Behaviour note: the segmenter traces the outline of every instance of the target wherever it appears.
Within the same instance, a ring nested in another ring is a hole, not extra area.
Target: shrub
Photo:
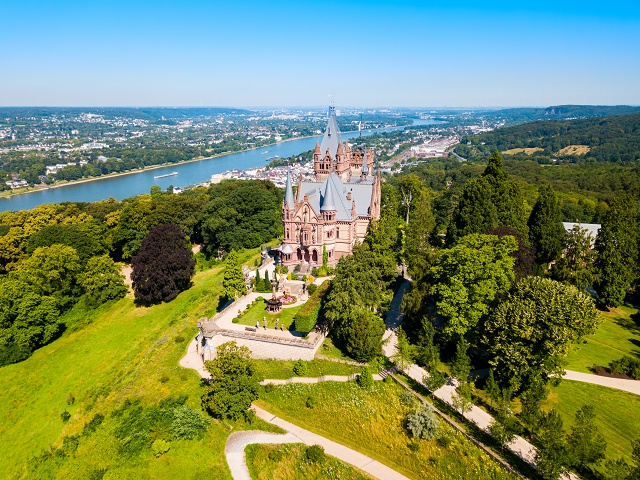
[[[12,342],[10,342],[0,347],[0,367],[2,366],[11,364],[19,362],[27,358],[31,355],[31,349],[27,346],[20,346]]]
[[[297,274],[290,274],[290,280],[297,280],[299,279],[299,275]]]
[[[273,384],[269,383],[265,385],[264,384],[264,389],[266,393],[271,393],[275,388],[275,386]]]
[[[69,393],[67,397],[66,398],[66,403],[69,405],[73,405],[74,401],[75,403],[75,398],[72,393]]]
[[[185,338],[183,336],[179,335],[174,338],[174,340],[177,344],[178,343],[184,342]]]
[[[306,401],[306,406],[311,409],[315,407],[316,404],[317,406],[318,400],[317,398],[313,396],[309,396]]]
[[[415,442],[411,442],[408,444],[408,448],[413,452],[417,452],[419,449],[419,444]]]
[[[271,462],[277,463],[281,461],[284,457],[284,451],[279,448],[275,448],[268,453],[268,457]]]
[[[165,453],[170,449],[170,443],[164,440],[159,439],[154,441],[151,447],[153,452],[154,456],[158,457]]]
[[[413,406],[415,403],[416,399],[413,394],[407,391],[405,391],[400,395],[399,400],[402,405],[409,406]]]
[[[298,376],[302,376],[306,374],[307,372],[307,364],[303,360],[299,360],[294,364],[293,369],[294,374]]]
[[[439,421],[431,406],[424,404],[416,413],[408,415],[407,420],[407,427],[414,438],[424,438],[428,439],[435,438],[437,435],[439,427]]]
[[[164,374],[160,377],[159,381],[164,384],[165,383],[167,383],[170,379],[170,377],[168,375]]]
[[[173,410],[174,419],[171,426],[172,434],[177,438],[181,438],[192,439],[203,434],[207,431],[210,421],[199,409],[195,409],[187,405],[182,405]]]
[[[104,416],[100,413],[96,413],[88,422],[84,424],[84,427],[82,427],[82,434],[85,435],[95,432],[100,425],[101,425],[104,420]]]
[[[367,388],[372,386],[374,381],[373,378],[372,374],[369,368],[368,367],[364,367],[362,372],[358,378],[357,382],[358,382],[359,386],[364,387],[362,388]]]
[[[63,422],[66,423],[71,417],[70,413],[66,410],[60,414],[60,416]]]
[[[318,445],[313,445],[306,448],[305,453],[305,459],[309,462],[320,464],[325,460],[325,455],[323,446]]]
[[[240,322],[240,318],[238,317],[236,317],[232,319],[232,323],[236,324]]]
[[[312,283],[307,286],[308,293],[312,295],[317,291],[318,287],[316,284]]]
[[[621,359],[612,361],[610,364],[611,372],[615,374],[623,374],[635,379],[638,380],[640,379],[640,359],[635,359],[631,357],[625,355]]]

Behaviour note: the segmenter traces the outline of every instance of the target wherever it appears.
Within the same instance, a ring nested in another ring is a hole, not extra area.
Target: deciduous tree
[[[579,471],[583,471],[586,466],[599,464],[605,457],[605,453],[607,444],[603,436],[599,433],[595,424],[595,409],[593,405],[584,405],[576,412],[574,425],[571,432],[568,437],[568,443],[573,459],[573,463]]]
[[[103,255],[90,258],[84,270],[80,274],[78,279],[80,284],[87,292],[87,301],[89,305],[98,306],[110,300],[122,298],[126,295],[128,289],[124,282],[124,277],[119,268],[108,255]]]
[[[569,463],[568,449],[565,440],[565,436],[562,419],[556,410],[553,409],[544,416],[538,438],[538,446],[534,455],[537,466],[540,470],[546,480],[558,480],[564,473]]]
[[[135,298],[144,302],[153,303],[172,300],[182,291],[189,287],[194,273],[195,262],[191,248],[182,230],[176,224],[167,224],[154,227],[144,239],[139,252],[131,261],[132,271],[131,276]]]
[[[595,252],[592,248],[595,239],[591,238],[587,230],[582,228],[578,223],[570,231],[566,233],[566,242],[564,252],[553,266],[551,272],[552,277],[559,281],[573,285],[582,290],[593,285],[594,277],[594,266]]]

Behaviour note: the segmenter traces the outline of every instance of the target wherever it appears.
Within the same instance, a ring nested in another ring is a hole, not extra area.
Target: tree
[[[527,245],[522,235],[512,228],[506,227],[499,227],[483,232],[486,235],[494,235],[499,237],[508,236],[513,236],[517,242],[518,248],[511,254],[514,259],[514,266],[515,280],[518,281],[523,277],[533,275],[533,268],[535,261],[535,250]]]
[[[462,335],[475,328],[482,317],[488,313],[490,307],[498,295],[505,292],[509,289],[514,278],[514,260],[511,254],[517,247],[514,237],[506,236],[501,238],[494,236],[473,234],[465,237],[454,247],[443,251],[429,272],[429,282],[432,286],[431,290],[439,313],[445,317],[446,322],[442,332],[446,335],[458,334]]]
[[[460,337],[456,347],[456,353],[451,368],[452,376],[463,382],[467,382],[471,369],[471,364],[470,359],[467,353],[469,346],[468,342],[466,341],[464,337]]]
[[[238,419],[249,415],[247,411],[253,401],[258,398],[258,383],[250,357],[251,351],[245,346],[238,346],[236,342],[232,340],[217,347],[215,360],[205,362],[205,367],[212,377],[211,382],[206,386],[202,399],[202,407],[216,418]]]
[[[396,351],[393,357],[393,361],[400,370],[404,371],[411,365],[412,361],[412,349],[404,330],[401,325],[397,330],[397,336]]]
[[[436,254],[430,240],[435,228],[435,219],[432,212],[429,190],[423,189],[417,199],[414,201],[415,205],[410,222],[406,229],[406,240],[404,252],[409,268],[409,272],[414,279],[422,278],[435,261]]]
[[[486,381],[485,388],[487,395],[491,402],[492,407],[494,403],[498,403],[500,392],[500,388],[495,380],[494,373],[494,369],[489,369],[488,377]]]
[[[542,412],[541,408],[542,404],[548,395],[548,390],[546,389],[545,382],[542,376],[533,372],[528,383],[524,386],[525,390],[520,394],[521,410],[520,415],[524,424],[534,435],[538,430],[542,417]]]
[[[342,334],[345,339],[345,347],[349,355],[357,361],[366,362],[371,360],[381,353],[382,337],[385,330],[384,321],[376,314],[368,310],[358,309],[353,312],[353,317],[348,320],[342,328]]]
[[[473,400],[473,389],[474,387],[473,382],[461,382],[458,387],[456,395],[452,399],[452,403],[455,409],[457,409],[464,417],[464,414],[472,410],[474,405]]]
[[[544,416],[538,438],[538,447],[534,456],[537,466],[542,473],[544,478],[548,480],[557,480],[565,473],[568,462],[568,449],[564,439],[564,434],[562,418],[556,410],[554,408]]]
[[[131,259],[132,271],[131,276],[135,298],[146,303],[167,302],[173,299],[182,291],[189,287],[194,271],[195,263],[190,245],[181,229],[176,224],[167,224],[154,227],[143,240],[139,253]]]
[[[534,206],[528,221],[530,242],[535,248],[539,263],[544,264],[548,263],[558,258],[565,244],[565,231],[561,221],[562,217],[560,205],[552,188],[547,185],[542,185],[539,189],[539,196]]]
[[[489,433],[497,440],[501,447],[501,452],[504,452],[504,447],[509,445],[514,441],[518,431],[518,424],[516,418],[512,415],[504,411],[499,411],[495,416],[494,420],[489,425]]]
[[[634,464],[633,468],[629,477],[631,479],[635,479],[640,478],[640,437],[632,441],[632,453],[631,457]]]
[[[64,310],[71,306],[82,293],[77,282],[77,277],[80,270],[80,263],[79,258],[74,248],[64,245],[56,244],[48,247],[37,247],[30,257],[26,259],[15,273],[15,277],[23,282],[32,286],[34,293],[44,296],[54,297],[58,307]]]
[[[323,269],[326,271],[328,263],[328,255],[325,244],[323,244],[322,261],[323,262],[322,265]]]
[[[593,273],[595,252],[592,248],[593,240],[586,229],[581,228],[580,224],[576,224],[570,231],[566,233],[566,247],[563,254],[552,267],[551,274],[555,280],[573,285],[582,290],[593,285],[594,277]]]
[[[400,192],[402,197],[402,205],[404,206],[405,214],[405,222],[409,225],[410,214],[410,210],[413,199],[418,195],[422,187],[422,183],[413,173],[408,175],[402,176],[398,183]]]
[[[108,301],[123,298],[128,291],[128,287],[124,283],[124,277],[121,273],[119,266],[115,264],[109,256],[104,255],[102,256],[92,257],[87,263],[86,268],[78,275],[78,281],[87,293],[87,301],[89,305],[96,306],[100,305]]]
[[[59,308],[56,299],[51,296],[44,295],[31,285],[16,279],[4,279],[0,284],[0,345],[14,351],[12,356],[25,359],[29,352],[51,341],[59,331],[60,327],[58,320],[59,316]]]
[[[439,421],[432,407],[425,402],[418,411],[413,414],[408,415],[407,420],[407,428],[411,433],[414,438],[420,438],[429,439],[434,438],[437,436],[439,428]]]
[[[459,201],[453,213],[447,229],[446,241],[448,245],[453,245],[460,239],[471,234],[476,234],[494,228],[498,226],[498,212],[492,200],[493,192],[491,184],[485,177],[477,177],[466,182]]]
[[[568,443],[573,459],[573,463],[581,473],[587,465],[597,465],[605,458],[606,442],[601,434],[598,433],[595,423],[595,409],[593,405],[584,405],[576,412],[575,423],[568,437]]]
[[[595,242],[595,249],[597,253],[595,264],[598,279],[594,285],[598,293],[598,301],[607,306],[616,307],[620,305],[637,274],[638,247],[637,242],[636,209],[632,197],[626,196],[615,198],[604,218]]]
[[[239,264],[236,252],[233,250],[227,255],[226,264],[222,286],[225,297],[229,299],[236,299],[246,294],[247,292],[243,274]],[[265,286],[268,281],[268,272],[265,272]]]
[[[546,381],[552,377],[562,376],[561,360],[567,353],[571,344],[586,334],[592,333],[600,320],[600,316],[589,296],[573,287],[548,279],[537,277],[526,277],[516,284],[513,291],[508,298],[494,309],[485,324],[483,340],[492,356],[490,364],[494,366],[502,384],[513,385],[518,392],[521,386],[530,383],[534,375],[539,376]]]

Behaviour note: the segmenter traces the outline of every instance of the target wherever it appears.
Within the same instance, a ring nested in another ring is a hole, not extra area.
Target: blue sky
[[[377,107],[539,106],[562,104],[640,104],[640,1],[590,2],[539,1],[535,2],[426,2],[404,1],[289,2],[147,1],[86,1],[0,0],[0,45],[0,106],[323,106],[328,103],[328,93],[335,93],[336,105]]]

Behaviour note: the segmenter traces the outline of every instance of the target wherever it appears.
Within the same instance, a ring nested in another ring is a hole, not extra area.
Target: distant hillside
[[[632,162],[640,160],[640,113],[631,115],[621,115],[604,118],[591,118],[579,120],[550,120],[533,122],[499,129],[494,131],[468,137],[463,140],[463,149],[456,147],[456,151],[460,150],[471,155],[488,153],[496,148],[500,151],[509,154],[522,153],[513,149],[532,149],[524,152],[533,156],[554,157],[575,161],[622,162]],[[470,147],[464,145],[468,140],[474,145]]]
[[[617,106],[570,105],[562,105],[558,106],[552,106],[545,108],[516,108],[493,111],[488,113],[487,116],[497,119],[504,119],[507,125],[512,125],[539,120],[556,119],[579,119],[640,113],[640,107],[636,107],[623,105]]]
[[[215,116],[222,114],[253,114],[248,110],[233,108],[211,107],[181,107],[177,108],[167,107],[145,107],[141,108],[117,107],[2,107],[0,111],[0,118],[14,117],[25,118],[31,117],[74,116],[84,113],[103,115],[108,118],[119,117],[147,120],[151,121],[164,119],[182,119]]]

